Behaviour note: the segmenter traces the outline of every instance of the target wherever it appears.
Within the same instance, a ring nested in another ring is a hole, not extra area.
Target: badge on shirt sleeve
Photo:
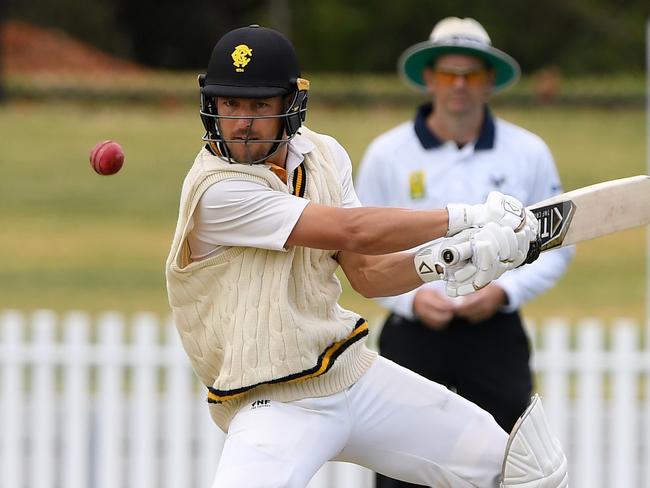
[[[411,172],[409,177],[410,193],[411,199],[416,200],[420,199],[425,198],[426,194],[425,177],[425,172],[421,170]]]

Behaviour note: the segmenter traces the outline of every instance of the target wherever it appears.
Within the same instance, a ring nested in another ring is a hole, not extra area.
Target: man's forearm
[[[345,209],[351,213],[348,223],[350,231],[352,251],[370,255],[391,253],[413,248],[446,235],[448,230],[448,214],[446,210],[414,210],[394,208],[367,208]]]
[[[367,298],[372,298],[398,295],[414,289],[423,284],[414,267],[414,252],[404,252],[374,256],[366,256],[350,252],[342,251],[338,257],[339,262],[353,288]]]
[[[414,210],[376,207],[338,208],[311,203],[306,206],[286,242],[286,246],[296,246],[345,251],[368,255],[381,255],[411,249],[442,236],[446,235],[448,228],[448,214],[446,210]]]

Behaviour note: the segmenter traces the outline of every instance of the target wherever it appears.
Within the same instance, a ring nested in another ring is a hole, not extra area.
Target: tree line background
[[[405,48],[427,38],[434,23],[446,16],[474,17],[486,27],[495,46],[505,50],[519,61],[525,73],[554,65],[569,74],[642,73],[645,68],[645,27],[650,11],[649,0],[548,0],[544,2],[513,0],[399,0],[211,0],[6,0],[3,15],[48,27],[56,27],[109,53],[152,67],[170,69],[200,69],[205,67],[213,45],[222,34],[233,28],[254,23],[277,28],[287,34],[295,44],[305,72],[394,73],[396,59]]]

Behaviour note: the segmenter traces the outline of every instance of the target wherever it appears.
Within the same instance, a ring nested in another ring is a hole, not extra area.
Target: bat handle
[[[462,261],[470,259],[472,255],[472,248],[471,243],[465,242],[457,245],[449,246],[442,249],[440,254],[444,263],[449,266],[454,265]]]
[[[539,256],[542,251],[542,241],[538,234],[537,239],[530,243],[528,251],[526,260],[521,264],[529,264],[535,261]]]
[[[472,248],[470,242],[460,243],[460,244],[443,248],[440,253],[443,261],[446,265],[450,266],[466,260],[470,259],[472,255]],[[541,251],[541,241],[539,237],[536,240],[531,242],[527,255],[527,257],[523,264],[530,264],[538,258]]]

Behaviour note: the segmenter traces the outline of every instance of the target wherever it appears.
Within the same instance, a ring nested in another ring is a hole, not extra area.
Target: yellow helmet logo
[[[252,55],[252,49],[245,44],[241,44],[236,46],[234,50],[231,54],[232,60],[237,72],[243,72],[246,65],[250,62]]]

